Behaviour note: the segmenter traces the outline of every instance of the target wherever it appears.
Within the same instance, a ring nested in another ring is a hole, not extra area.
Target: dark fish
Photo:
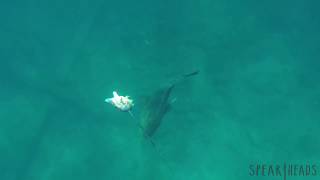
[[[187,78],[195,75],[199,73],[199,71],[197,71],[187,74],[186,74],[175,80],[175,81],[165,88],[159,90],[154,93],[148,100],[144,108],[141,113],[140,127],[142,131],[144,136],[148,138],[153,136],[156,131],[160,126],[163,118],[170,108],[171,103],[170,96],[171,93],[173,89],[177,84],[181,82]]]

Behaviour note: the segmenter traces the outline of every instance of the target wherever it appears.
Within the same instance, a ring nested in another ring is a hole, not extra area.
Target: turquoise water
[[[304,1],[203,0],[123,1],[82,0],[78,1],[43,1],[37,0],[23,1],[14,0],[0,3],[0,151],[0,180],[62,180],[69,179],[118,180],[226,180],[249,179],[284,179],[280,177],[251,177],[249,167],[253,164],[320,164],[320,141],[319,137],[320,123],[320,47],[320,25],[319,2],[310,0]],[[152,138],[156,146],[144,139],[137,125],[144,102],[156,91],[182,75],[199,69],[199,75],[177,85],[171,94],[172,106]],[[105,98],[111,97],[114,89],[123,95],[130,95],[135,102],[133,110],[134,119],[128,113],[122,112],[103,102]],[[318,179],[319,177],[293,177],[287,179]]]

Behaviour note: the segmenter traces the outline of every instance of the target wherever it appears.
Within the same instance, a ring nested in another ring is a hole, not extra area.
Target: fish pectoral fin
[[[171,105],[177,101],[177,98],[173,98],[170,102],[169,104]]]

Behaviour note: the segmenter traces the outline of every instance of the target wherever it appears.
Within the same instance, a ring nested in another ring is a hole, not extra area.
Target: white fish
[[[105,102],[109,103],[118,109],[122,111],[129,112],[130,114],[130,111],[134,105],[133,100],[128,96],[123,96],[117,95],[119,94],[115,91],[113,91],[113,96],[114,97],[105,99]]]

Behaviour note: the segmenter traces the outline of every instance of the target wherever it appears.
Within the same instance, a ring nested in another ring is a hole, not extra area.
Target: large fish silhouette
[[[191,73],[182,76],[178,78],[172,83],[168,86],[157,91],[148,99],[145,105],[143,110],[141,112],[141,116],[139,125],[145,138],[151,138],[155,133],[160,126],[163,118],[170,108],[170,106],[172,102],[172,100],[170,100],[170,95],[173,89],[178,83],[182,82],[189,77],[196,75],[200,72],[199,71],[196,71]]]

